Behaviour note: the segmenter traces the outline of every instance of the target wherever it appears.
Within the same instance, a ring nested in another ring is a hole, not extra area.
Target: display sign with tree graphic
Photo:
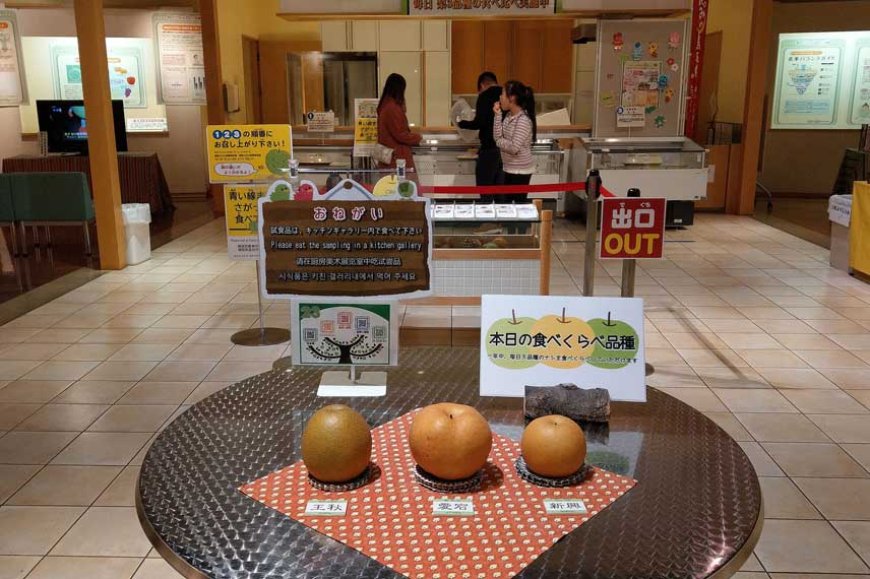
[[[292,311],[294,334],[299,337],[294,341],[294,358],[302,365],[338,366],[342,365],[375,366],[396,365],[398,353],[396,346],[398,325],[394,319],[395,309],[392,304],[351,304],[294,302]]]

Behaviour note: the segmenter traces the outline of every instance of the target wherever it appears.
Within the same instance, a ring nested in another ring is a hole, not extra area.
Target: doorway
[[[247,109],[247,124],[258,124],[262,123],[262,102],[260,74],[260,49],[258,40],[247,36],[242,36],[242,48],[244,75],[245,91],[245,97],[248,104]]]

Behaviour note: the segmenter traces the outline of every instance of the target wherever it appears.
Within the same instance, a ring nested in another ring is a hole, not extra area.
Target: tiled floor
[[[149,262],[103,276],[0,328],[0,579],[158,579],[178,577],[148,546],[133,509],[133,486],[147,446],[156,432],[192,403],[244,377],[269,369],[286,347],[251,349],[232,346],[229,335],[256,323],[256,298],[252,263],[232,263],[226,258],[221,222],[214,222],[160,248]],[[689,231],[669,232],[665,260],[640,264],[636,292],[646,300],[647,358],[657,367],[651,383],[707,413],[742,444],[761,476],[767,518],[759,546],[739,578],[840,579],[870,575],[870,287],[827,266],[828,251],[748,218],[702,215]],[[582,284],[583,231],[579,224],[556,222],[552,293],[577,295]],[[406,324],[466,327],[474,324],[477,308],[454,308],[449,316],[443,309],[407,308]],[[618,262],[597,267],[597,295],[618,295]],[[270,304],[268,324],[286,327],[288,311],[284,304]]]

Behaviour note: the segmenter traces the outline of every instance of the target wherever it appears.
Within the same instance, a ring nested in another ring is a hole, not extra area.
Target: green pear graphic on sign
[[[619,369],[628,365],[630,360],[636,357],[639,345],[639,336],[632,326],[624,322],[613,320],[609,311],[607,319],[592,319],[588,323],[593,330],[597,339],[594,352],[588,361],[591,365],[603,369]]]
[[[530,358],[530,348],[526,345],[520,345],[523,336],[531,336],[531,331],[537,320],[525,317],[517,318],[515,310],[512,310],[512,317],[498,320],[492,324],[487,333],[487,354],[491,361],[498,366],[509,369],[519,370],[534,367],[538,362]]]

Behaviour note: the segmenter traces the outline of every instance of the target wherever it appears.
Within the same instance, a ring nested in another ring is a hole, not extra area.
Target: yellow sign
[[[254,260],[259,258],[258,227],[258,200],[265,195],[268,189],[269,185],[224,185],[224,193],[228,247],[229,258],[237,260]]]
[[[854,182],[851,213],[850,234],[850,268],[865,275],[870,275],[870,185],[866,182]]]
[[[211,183],[231,183],[265,181],[284,175],[292,155],[292,134],[290,125],[208,125],[207,130],[209,169],[209,179]]]
[[[355,123],[353,157],[369,157],[378,141],[378,115],[377,111],[378,99],[355,99]]]

